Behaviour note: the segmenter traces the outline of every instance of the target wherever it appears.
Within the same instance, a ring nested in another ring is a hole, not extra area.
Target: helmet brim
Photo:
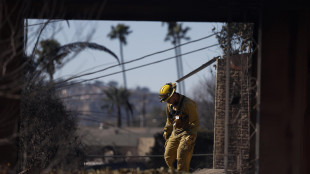
[[[165,98],[160,100],[160,102],[163,102],[161,103],[166,102],[172,97],[172,96],[175,92],[176,90],[174,87],[171,93],[168,97]]]

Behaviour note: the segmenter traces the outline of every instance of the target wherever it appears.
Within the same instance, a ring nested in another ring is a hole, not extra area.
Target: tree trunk
[[[122,63],[124,63],[123,52],[123,45],[121,41],[120,42],[120,53],[122,70],[123,78],[124,88],[127,89],[127,82],[125,70],[125,65]]]
[[[120,51],[121,61],[122,67],[123,81],[125,90],[127,90],[127,82],[125,70],[124,60],[123,53],[123,45],[121,41],[120,42]],[[126,113],[127,122],[127,126],[130,126],[130,120],[128,111],[126,109],[125,115]]]
[[[121,127],[122,126],[121,115],[121,109],[119,105],[117,107],[117,127]]]

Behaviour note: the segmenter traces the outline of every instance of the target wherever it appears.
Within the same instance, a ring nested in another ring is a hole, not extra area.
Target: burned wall
[[[236,66],[231,62],[230,75],[230,81],[229,90],[230,94],[229,107],[229,117],[228,134],[229,138],[228,149],[228,170],[238,173],[244,173],[249,170],[250,140],[250,113],[251,99],[250,80],[249,76],[250,72],[248,67],[248,55],[239,55],[239,57],[232,57],[231,60],[237,59],[240,62],[244,62]],[[218,59],[217,63],[216,86],[215,109],[214,132],[214,148],[213,167],[217,169],[224,168],[225,124],[225,99],[226,67],[226,63],[225,59]]]

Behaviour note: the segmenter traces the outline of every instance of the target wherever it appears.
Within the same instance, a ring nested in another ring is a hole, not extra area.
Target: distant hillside
[[[111,83],[105,86],[105,84],[96,82],[92,84],[82,84],[70,86],[61,90],[59,94],[65,103],[68,109],[75,112],[79,119],[79,125],[88,126],[93,126],[95,127],[104,124],[110,125],[115,125],[115,120],[116,116],[115,112],[109,112],[101,109],[102,104],[103,106],[102,99],[106,96],[103,92],[104,89],[108,89],[109,85],[118,85]],[[134,111],[133,118],[130,120],[131,124],[130,126],[136,126],[140,127],[145,126],[152,127],[163,126],[165,118],[164,112],[165,104],[159,102],[158,93],[151,93],[147,88],[139,87],[136,89],[129,89],[131,94],[130,98],[130,102],[134,105]],[[125,112],[123,110],[123,125],[127,124]]]

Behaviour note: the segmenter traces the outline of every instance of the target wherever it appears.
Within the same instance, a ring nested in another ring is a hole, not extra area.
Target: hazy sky
[[[87,41],[96,43],[104,46],[113,51],[116,55],[120,55],[118,40],[110,40],[107,36],[111,29],[112,24],[115,26],[120,23],[130,26],[131,33],[127,38],[127,44],[123,49],[125,62],[135,59],[157,52],[168,49],[173,47],[171,42],[165,42],[164,39],[167,32],[167,25],[162,25],[162,22],[115,21],[80,21],[58,21],[50,23],[43,32],[41,39],[47,39],[52,37],[59,41],[61,45],[73,42]],[[139,86],[148,88],[153,92],[158,92],[161,86],[168,82],[174,82],[177,80],[176,59],[169,60],[132,70],[126,72],[127,80],[127,85],[129,89],[133,89]],[[88,49],[83,51],[75,58],[60,69],[55,75],[55,79],[62,77],[63,78],[79,74],[99,70],[117,64],[117,60],[105,52]],[[204,50],[182,56],[184,72],[184,76],[201,65],[214,57],[223,54],[220,48],[216,46]],[[214,26],[220,30],[222,23],[205,23],[183,22],[183,27],[187,26],[191,28],[186,35],[191,38],[190,42],[213,34],[212,29]],[[174,50],[163,53],[154,55],[132,63],[126,64],[124,68],[128,69],[175,56]],[[195,85],[196,85],[210,74],[207,68],[185,80],[186,90],[186,95],[191,95]],[[185,45],[181,47],[182,54],[192,51],[218,43],[214,36],[207,39]],[[29,32],[28,53],[32,48],[37,34],[42,25],[35,25],[42,23],[44,20],[29,20]],[[112,80],[117,81],[119,85],[123,85],[122,73],[97,79],[104,82],[108,82]],[[89,76],[85,76],[80,79],[88,79],[105,75],[116,72],[121,71],[121,66]],[[182,43],[189,42],[183,40]]]

